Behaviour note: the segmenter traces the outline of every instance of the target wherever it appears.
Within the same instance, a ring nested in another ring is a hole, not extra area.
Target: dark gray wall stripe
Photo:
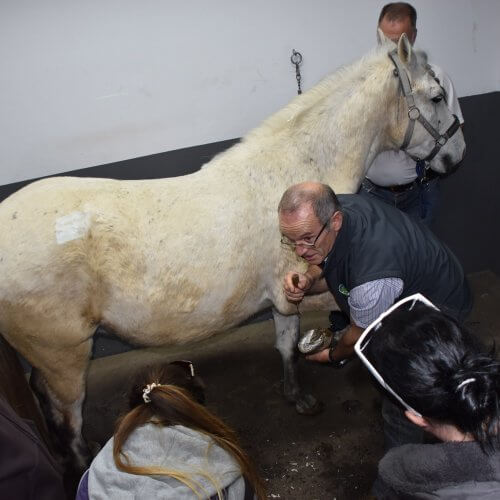
[[[0,186],[0,201],[27,184],[42,178],[61,176],[95,177],[134,180],[132,179],[151,179],[165,177],[174,177],[189,174],[199,170],[201,166],[209,161],[218,153],[234,145],[240,139],[231,139],[223,141],[180,149],[132,159],[81,169],[68,171],[63,173],[23,181]]]
[[[500,91],[486,94],[465,97],[460,99],[465,122],[463,129],[467,146],[466,157],[456,172],[449,176],[441,182],[442,192],[442,200],[435,226],[435,233],[453,249],[467,272],[474,272],[489,269],[500,275],[500,245],[499,232],[500,198],[498,194],[500,183],[500,166],[498,149],[500,128],[497,122],[500,115]]]

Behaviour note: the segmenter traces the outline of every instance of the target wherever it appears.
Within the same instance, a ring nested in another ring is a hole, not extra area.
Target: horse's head
[[[426,160],[435,171],[446,173],[462,160],[465,152],[465,141],[457,118],[451,112],[446,103],[445,91],[435,78],[427,63],[425,54],[413,51],[412,47],[404,33],[399,40],[397,46],[391,42],[387,42],[389,49],[389,54],[394,66],[394,78],[398,80],[400,96],[393,116],[397,116],[397,120],[391,133],[394,142],[415,159]]]

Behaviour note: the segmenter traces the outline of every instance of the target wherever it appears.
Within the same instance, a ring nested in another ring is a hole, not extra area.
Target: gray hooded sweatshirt
[[[225,500],[242,500],[245,495],[245,483],[238,465],[228,453],[217,445],[207,436],[183,426],[166,427],[149,423],[136,429],[127,440],[122,450],[129,459],[131,465],[158,466],[184,473],[190,480],[202,485],[205,491],[199,491],[204,499],[217,494],[217,490],[211,481],[198,472],[203,471],[218,483],[221,490],[225,489]],[[93,500],[163,499],[190,500],[198,498],[194,492],[180,481],[169,476],[159,475],[152,476],[128,474],[117,469],[113,457],[113,438],[111,438],[93,461],[89,469],[88,484],[89,498]]]

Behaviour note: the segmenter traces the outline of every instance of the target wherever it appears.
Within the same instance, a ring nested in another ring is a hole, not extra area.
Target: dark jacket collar
[[[323,261],[323,267],[330,266],[334,267],[345,258],[349,251],[352,229],[351,219],[349,213],[343,209],[342,212],[343,216],[343,220],[341,228],[338,233],[332,248]]]

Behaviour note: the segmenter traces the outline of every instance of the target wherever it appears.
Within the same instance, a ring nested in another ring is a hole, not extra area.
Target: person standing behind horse
[[[305,295],[331,291],[338,305],[350,317],[351,322],[338,344],[309,356],[308,359],[341,367],[353,353],[354,344],[368,325],[398,299],[419,292],[426,295],[451,316],[463,321],[472,306],[471,294],[462,267],[451,251],[426,227],[395,208],[358,195],[336,195],[329,186],[315,182],[306,182],[289,187],[283,195],[278,207],[279,223],[283,245],[293,250],[310,265],[305,273],[293,270],[285,274],[283,290],[289,302],[299,303]],[[386,399],[383,405],[384,428],[387,448],[410,442],[420,442],[423,436],[421,431],[408,423],[401,411]]]
[[[426,225],[431,226],[435,217],[439,199],[439,174],[430,169],[424,172],[424,164],[414,160],[403,151],[385,151],[378,154],[370,166],[361,187],[360,193],[364,196],[374,197],[422,220]],[[382,8],[379,18],[378,27],[386,37],[396,43],[404,32],[413,46],[417,33],[417,13],[413,6],[404,2],[388,3]],[[464,122],[462,112],[451,80],[442,69],[431,63],[430,68],[444,90],[445,99],[449,108],[458,118],[462,126]]]

